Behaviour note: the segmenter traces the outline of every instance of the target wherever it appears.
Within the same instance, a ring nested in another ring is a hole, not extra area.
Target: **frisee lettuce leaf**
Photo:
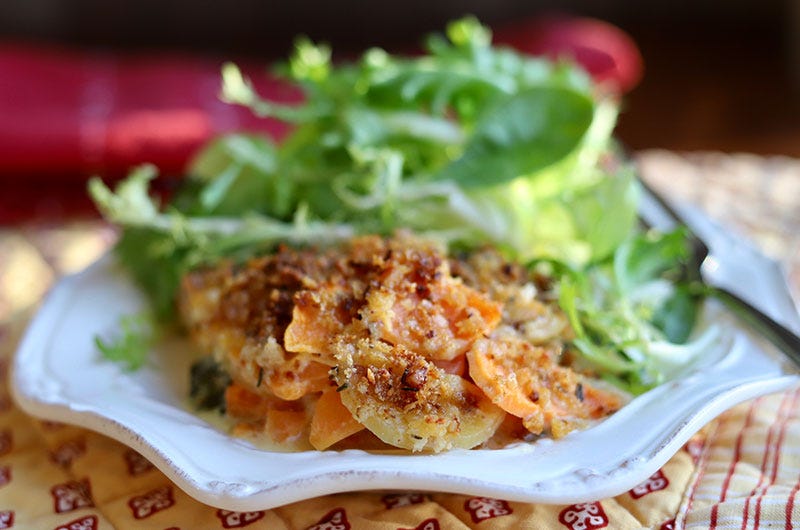
[[[109,337],[95,337],[95,345],[105,359],[122,364],[127,371],[135,371],[145,364],[150,350],[156,339],[157,333],[151,316],[146,313],[127,315],[120,319],[117,333]]]
[[[563,266],[559,284],[560,304],[567,314],[576,336],[572,343],[573,348],[581,355],[583,362],[607,379],[633,392],[638,393],[663,382],[699,356],[719,337],[719,330],[712,326],[696,337],[692,336],[700,299],[705,289],[687,274],[686,268],[691,257],[686,231],[678,230],[667,234],[648,232],[633,234],[617,248],[611,258],[579,271]]]
[[[224,258],[244,259],[284,243],[325,245],[363,233],[390,234],[401,226],[461,248],[492,243],[516,261],[546,260],[563,264],[561,276],[561,302],[578,334],[574,346],[594,366],[631,390],[659,380],[657,363],[644,361],[648,341],[685,337],[692,324],[692,299],[677,289],[645,315],[636,299],[642,282],[665,271],[640,251],[655,252],[649,245],[629,240],[636,226],[637,185],[633,169],[624,163],[606,164],[615,149],[613,134],[619,103],[599,90],[584,71],[569,62],[553,62],[491,45],[491,32],[470,16],[449,24],[444,35],[431,35],[422,56],[401,57],[373,48],[356,62],[334,65],[330,48],[300,38],[289,61],[275,70],[302,88],[305,98],[301,104],[289,105],[264,100],[233,63],[222,67],[222,100],[250,108],[256,115],[281,119],[294,125],[293,131],[280,145],[256,135],[229,134],[212,141],[191,163],[181,190],[164,208],[147,191],[156,171],[148,165],[137,169],[113,190],[94,178],[88,188],[104,217],[124,228],[117,253],[153,301],[156,313],[163,320],[174,314],[174,299],[181,275],[192,268]]]

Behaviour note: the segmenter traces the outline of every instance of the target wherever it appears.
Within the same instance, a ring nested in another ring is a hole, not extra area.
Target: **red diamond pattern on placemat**
[[[63,513],[86,507],[93,507],[94,505],[91,494],[90,480],[87,478],[79,480],[74,480],[51,487],[51,495],[54,500],[54,511],[57,513]]]

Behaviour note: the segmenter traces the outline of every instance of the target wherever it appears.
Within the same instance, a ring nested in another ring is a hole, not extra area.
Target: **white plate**
[[[127,373],[100,358],[92,340],[114,328],[120,316],[137,312],[144,306],[142,297],[109,256],[81,273],[64,279],[53,289],[27,331],[13,364],[12,390],[17,401],[25,412],[49,419],[73,423],[113,437],[141,452],[188,494],[205,503],[225,509],[241,511],[259,510],[334,492],[371,489],[430,490],[486,496],[526,502],[565,503],[586,502],[617,495],[637,485],[659,469],[698,429],[724,410],[749,398],[790,388],[800,381],[779,357],[718,314],[713,319],[731,333],[724,351],[709,352],[702,364],[680,378],[644,394],[599,425],[556,441],[546,440],[495,450],[457,450],[435,455],[373,454],[364,451],[279,453],[266,451],[231,437],[196,415],[186,403],[190,356],[172,350],[153,353],[151,364],[136,373]]]

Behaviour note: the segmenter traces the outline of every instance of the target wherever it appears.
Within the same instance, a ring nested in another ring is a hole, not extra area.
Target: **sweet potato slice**
[[[305,433],[308,421],[306,412],[303,410],[294,410],[292,409],[284,410],[276,408],[270,410],[267,415],[265,430],[271,439],[278,443],[284,443],[298,441]]]
[[[340,441],[366,428],[355,420],[349,410],[342,404],[339,393],[334,390],[330,390],[322,393],[316,404],[315,411],[311,421],[309,437],[309,441],[316,450],[323,450]]]
[[[451,360],[467,351],[474,340],[491,332],[499,323],[501,316],[501,306],[484,295],[464,285],[456,279],[449,278],[424,287],[417,284],[386,285],[369,293],[367,297],[367,306],[364,314],[374,334],[386,341],[418,353],[429,359]],[[408,285],[414,286],[414,290],[408,290]]]
[[[319,354],[323,357],[331,355],[331,342],[333,337],[342,332],[347,325],[356,317],[358,308],[360,304],[349,290],[340,285],[330,283],[320,286],[313,291],[307,290],[300,291],[295,295],[291,321],[284,333],[284,346],[287,351],[291,352]]]
[[[252,421],[261,419],[266,415],[270,405],[271,398],[253,392],[241,385],[235,383],[228,386],[225,392],[225,398],[226,414],[233,418],[246,421]]]
[[[324,390],[330,386],[328,374],[330,368],[326,365],[309,359],[305,356],[297,356],[280,366],[275,367],[273,371],[265,376],[265,383],[275,396],[281,399],[289,401],[297,400],[308,394]]]
[[[586,420],[601,417],[621,407],[621,399],[617,395],[594,388],[576,373],[557,364],[551,351],[519,339],[483,339],[477,340],[467,354],[470,375],[475,383],[495,404],[505,411],[522,419],[525,426],[531,433],[540,434],[548,429],[555,439],[563,436]]]
[[[466,356],[462,354],[450,360],[432,360],[433,364],[442,370],[446,373],[463,377],[467,374],[467,363]]]

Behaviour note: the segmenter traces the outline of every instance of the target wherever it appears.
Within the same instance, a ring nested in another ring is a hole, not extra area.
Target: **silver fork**
[[[709,287],[710,293],[737,316],[784,353],[796,366],[800,367],[800,316],[797,306],[791,295],[784,271],[777,262],[765,256],[741,238],[736,238],[695,209],[687,205],[671,204],[640,179],[641,191],[640,218],[649,226],[666,232],[683,226],[690,234],[692,250],[691,264],[699,280]]]

